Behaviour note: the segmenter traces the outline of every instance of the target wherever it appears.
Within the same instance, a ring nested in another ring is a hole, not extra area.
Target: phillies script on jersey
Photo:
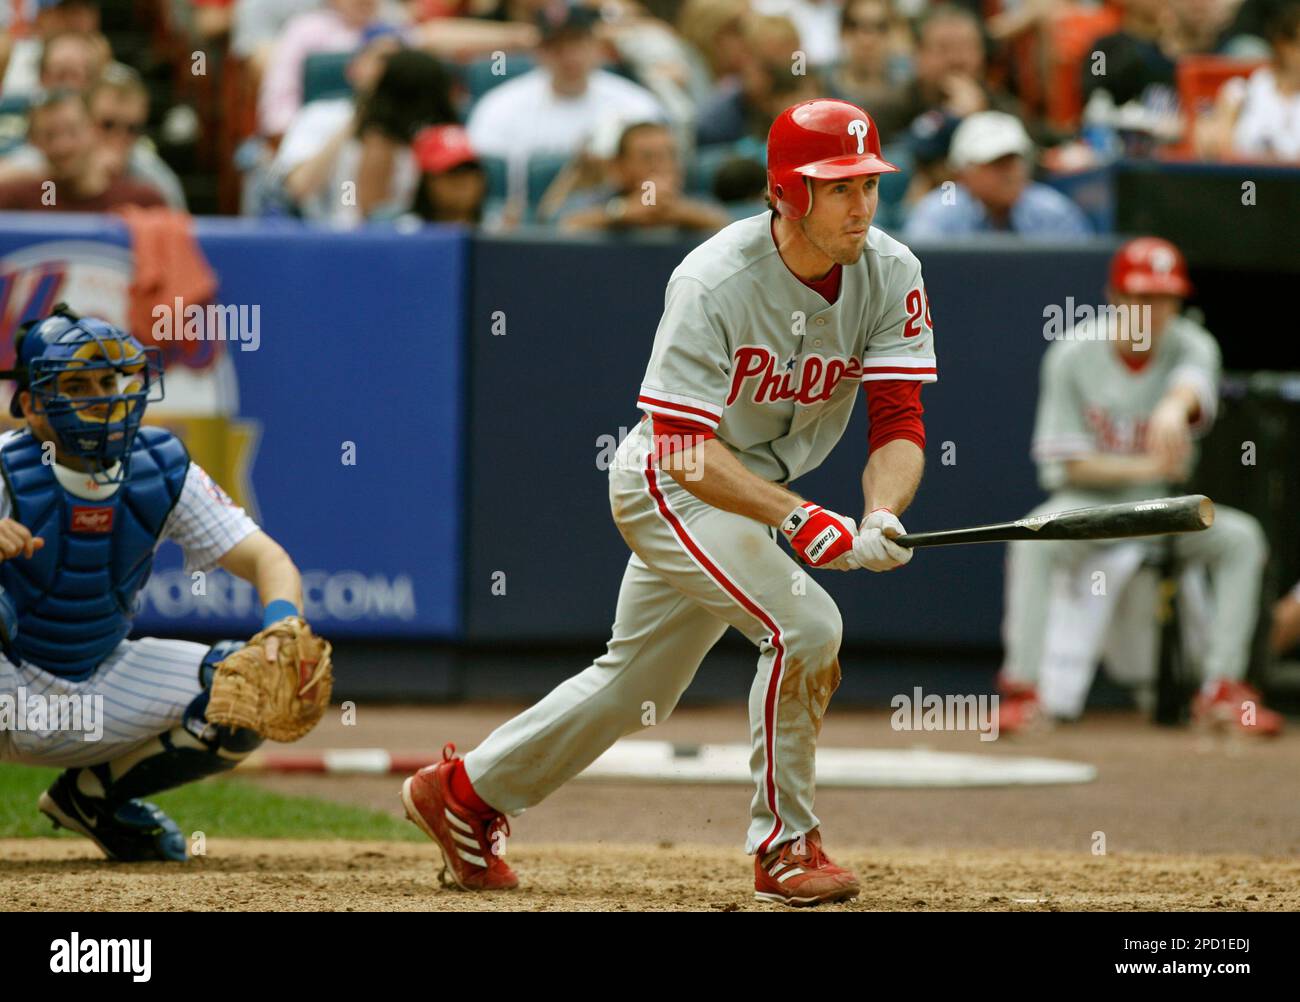
[[[760,403],[794,400],[804,405],[828,399],[842,379],[860,380],[864,371],[862,359],[808,354],[779,363],[777,355],[762,346],[745,345],[737,348],[734,357],[732,381],[726,404],[732,405],[750,383],[748,399]]]

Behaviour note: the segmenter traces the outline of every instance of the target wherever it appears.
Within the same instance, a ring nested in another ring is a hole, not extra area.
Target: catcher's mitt
[[[332,644],[314,635],[306,622],[298,617],[285,617],[254,635],[247,645],[218,663],[213,679],[206,717],[210,723],[246,728],[277,742],[291,742],[304,736],[320,721],[332,693]]]

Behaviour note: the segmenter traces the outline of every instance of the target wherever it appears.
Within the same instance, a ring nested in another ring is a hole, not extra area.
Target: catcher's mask
[[[44,417],[55,433],[61,453],[90,460],[92,478],[101,484],[119,482],[126,479],[129,453],[148,403],[163,399],[162,356],[156,347],[144,348],[133,336],[101,319],[79,316],[60,303],[49,317],[23,324],[15,339],[15,368],[0,375],[17,380],[18,386],[9,406],[12,416],[23,417],[18,394],[25,389],[31,393],[31,412]],[[69,394],[66,387],[72,373],[93,378],[110,369],[116,374],[116,392],[105,395],[92,385],[89,394]]]

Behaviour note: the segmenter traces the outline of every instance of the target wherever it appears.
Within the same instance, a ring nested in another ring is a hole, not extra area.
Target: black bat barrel
[[[1035,539],[1076,540],[1124,538],[1204,530],[1214,522],[1214,503],[1205,495],[1187,495],[1089,507],[1036,516],[1003,523],[959,529],[907,534],[896,538],[895,542],[908,547],[916,547]]]

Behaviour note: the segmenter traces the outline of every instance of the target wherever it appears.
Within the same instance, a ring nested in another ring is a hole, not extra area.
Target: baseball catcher
[[[314,637],[302,617],[302,578],[289,556],[198,466],[170,432],[141,424],[147,404],[163,398],[160,354],[102,319],[80,316],[60,304],[50,316],[24,324],[16,337],[14,369],[0,375],[17,381],[10,412],[27,424],[0,437],[0,761],[66,767],[37,804],[54,823],[92,839],[110,860],[186,860],[186,842],[177,824],[143,797],[231,769],[264,741],[300,738],[319,718],[331,694],[330,645]],[[132,611],[152,569],[154,550],[166,538],[181,546],[189,575],[221,567],[255,585],[264,607],[264,627],[247,645],[234,641],[205,644],[149,637],[129,640]]]

